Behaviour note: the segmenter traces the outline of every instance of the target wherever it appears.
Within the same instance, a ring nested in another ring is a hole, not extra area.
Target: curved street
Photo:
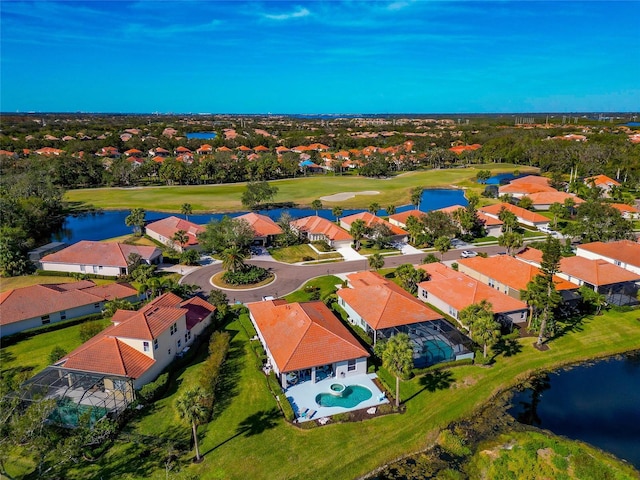
[[[247,290],[236,290],[224,289],[231,303],[239,302],[244,303],[262,300],[262,296],[270,296],[279,297],[284,296],[296,290],[309,280],[321,276],[335,274],[349,273],[368,269],[368,260],[356,260],[316,265],[295,265],[278,262],[272,259],[262,259],[253,256],[247,263],[269,268],[276,276],[276,280],[266,286]],[[207,294],[214,288],[210,281],[211,277],[222,270],[221,262],[202,267],[184,276],[182,282],[198,285],[203,293]],[[419,264],[425,256],[431,253],[439,257],[439,253],[435,252],[424,252],[419,254],[397,255],[385,257],[385,263],[384,268],[395,267],[406,263]],[[504,248],[495,245],[468,249],[493,255],[504,252]],[[451,250],[443,255],[443,260],[459,260],[461,250]]]

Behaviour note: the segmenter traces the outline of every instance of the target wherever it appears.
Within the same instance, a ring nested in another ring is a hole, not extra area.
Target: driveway
[[[346,261],[359,260],[363,260],[367,258],[361,255],[350,246],[346,246],[344,247],[340,247],[335,250],[341,254]]]
[[[238,302],[244,303],[258,301],[264,296],[282,297],[298,289],[310,279],[326,275],[350,273],[369,269],[367,259],[363,257],[363,259],[317,265],[291,265],[264,258],[258,258],[254,257],[246,262],[270,269],[276,276],[275,281],[268,285],[250,290],[224,290],[232,304]],[[207,294],[214,288],[210,281],[211,277],[222,270],[222,265],[220,263],[202,267],[182,278],[184,283],[195,284],[199,286],[203,293]],[[389,267],[394,268],[404,263],[420,264],[427,253],[421,252],[417,254],[410,254],[385,257],[385,268]],[[473,250],[493,255],[504,252],[505,248],[496,246],[474,248]],[[444,254],[443,260],[459,260],[459,251],[453,250]]]

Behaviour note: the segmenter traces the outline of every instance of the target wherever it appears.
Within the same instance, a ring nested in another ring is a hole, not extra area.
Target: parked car
[[[460,256],[463,258],[472,258],[477,256],[478,254],[477,252],[469,250],[465,250],[461,252]]]

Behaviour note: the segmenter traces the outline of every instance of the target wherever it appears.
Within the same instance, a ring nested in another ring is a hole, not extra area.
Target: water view
[[[640,352],[584,365],[542,376],[534,382],[534,387],[517,393],[512,397],[512,406],[509,412],[520,422],[550,430],[557,434],[586,442],[610,452],[640,468]]]
[[[71,244],[83,240],[102,240],[132,233],[132,228],[125,225],[125,219],[129,214],[131,210],[107,210],[99,212],[68,216],[60,230],[52,235],[52,241],[61,241]],[[468,205],[463,190],[453,189],[424,189],[421,199],[420,209],[425,212],[457,204]],[[315,210],[307,208],[276,208],[278,209],[262,210],[258,212],[266,215],[276,221],[285,213],[289,214],[294,219],[317,214]],[[203,214],[189,215],[189,220],[198,224],[206,224],[213,220],[220,220],[225,214],[217,213],[213,214]],[[145,217],[148,222],[155,221],[172,215],[171,213],[148,210]],[[330,208],[317,210],[318,215],[327,219],[336,220]],[[345,209],[342,216],[346,216],[364,211],[364,209]],[[397,213],[416,208],[412,205],[405,205],[397,208]],[[247,213],[247,211],[230,213],[227,215],[234,217]],[[389,215],[386,210],[382,209],[376,213],[381,216]],[[371,197],[373,203],[375,197]]]
[[[186,135],[187,139],[194,139],[211,140],[216,138],[217,134],[214,132],[187,132]]]

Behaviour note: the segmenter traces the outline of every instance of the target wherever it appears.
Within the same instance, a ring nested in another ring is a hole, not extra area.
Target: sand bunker
[[[319,199],[323,201],[333,202],[337,202],[347,200],[353,198],[357,195],[377,195],[381,192],[377,191],[362,191],[358,192],[344,192],[322,197]]]

